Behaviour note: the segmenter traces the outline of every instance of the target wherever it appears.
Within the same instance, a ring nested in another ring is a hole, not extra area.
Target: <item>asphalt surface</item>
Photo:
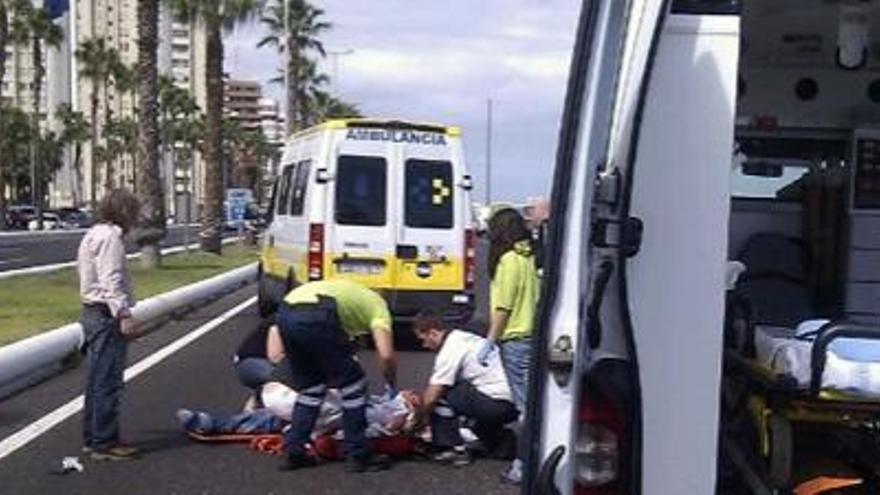
[[[0,232],[0,272],[34,266],[74,261],[80,241],[84,234],[82,230],[67,231],[57,230],[53,231],[31,233],[27,232]],[[170,225],[167,236],[161,245],[167,247],[182,245],[184,240],[184,227]],[[189,227],[189,243],[197,242],[197,227]],[[133,253],[138,250],[133,243],[127,242],[127,252]]]
[[[366,475],[347,475],[339,462],[309,470],[290,473],[276,471],[279,457],[256,452],[237,444],[207,445],[187,440],[177,424],[173,413],[182,407],[219,412],[237,412],[248,396],[234,375],[230,358],[242,337],[259,322],[254,304],[127,384],[122,409],[123,437],[146,450],[142,459],[118,462],[96,462],[83,459],[85,472],[64,475],[52,474],[65,456],[79,456],[82,415],[77,413],[0,461],[0,494],[183,494],[295,493],[324,494],[455,494],[459,493],[512,494],[517,490],[498,481],[504,462],[480,460],[463,469],[448,468],[417,460],[398,462],[390,472]],[[81,366],[0,403],[0,440],[81,394],[85,371]],[[256,288],[248,286],[163,327],[129,346],[129,366],[254,295]],[[428,375],[433,355],[425,352],[399,351],[399,381],[402,388],[421,388]],[[362,357],[374,387],[381,385],[368,350]]]

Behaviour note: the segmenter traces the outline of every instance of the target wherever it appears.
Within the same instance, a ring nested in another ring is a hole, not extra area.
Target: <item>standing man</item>
[[[120,442],[118,411],[121,394],[124,386],[123,375],[126,358],[128,337],[135,334],[136,328],[130,311],[135,304],[127,268],[123,236],[136,224],[140,207],[136,196],[124,189],[114,189],[104,197],[97,209],[97,224],[90,228],[79,245],[77,260],[82,307],[80,321],[84,331],[88,370],[85,396],[83,433],[84,437],[83,451],[96,460],[122,460],[134,458],[138,450]]]
[[[315,465],[317,460],[306,451],[328,387],[339,389],[342,397],[344,441],[346,452],[346,469],[350,472],[378,471],[390,468],[390,462],[385,458],[371,455],[365,445],[367,387],[364,372],[358,361],[353,340],[371,334],[375,343],[378,363],[389,391],[396,391],[396,364],[394,354],[390,312],[384,299],[375,292],[349,280],[335,279],[304,284],[291,291],[284,299],[279,309],[278,322],[291,374],[293,388],[298,392],[292,415],[292,426],[285,434],[286,459],[281,468],[287,471]]]
[[[430,416],[433,446],[438,450],[434,457],[435,461],[456,466],[462,466],[470,463],[470,455],[460,434],[458,418],[463,416],[475,420],[473,430],[489,455],[501,458],[510,457],[505,447],[513,448],[513,435],[504,425],[517,420],[518,414],[499,355],[494,353],[486,358],[485,365],[479,362],[477,355],[486,340],[482,337],[465,331],[447,329],[440,318],[431,312],[423,311],[416,317],[414,332],[424,348],[437,352],[432,373],[422,399],[422,405],[416,412],[415,428],[422,426]]]

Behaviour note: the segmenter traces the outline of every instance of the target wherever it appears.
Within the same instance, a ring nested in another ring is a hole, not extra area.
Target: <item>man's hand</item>
[[[137,324],[134,320],[129,314],[128,316],[122,317],[119,322],[120,328],[120,333],[127,339],[133,339],[139,337],[138,333],[139,329]]]
[[[486,339],[478,351],[476,357],[479,364],[483,366],[488,366],[488,360],[492,353],[497,351],[497,347],[493,340]]]

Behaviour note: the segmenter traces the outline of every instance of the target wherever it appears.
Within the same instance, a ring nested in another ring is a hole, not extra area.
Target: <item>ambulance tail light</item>
[[[311,281],[323,279],[324,243],[324,228],[323,224],[317,223],[312,223],[309,227],[308,262],[308,279]]]
[[[614,380],[615,373],[601,364],[593,369],[583,381],[578,413],[577,434],[573,449],[573,459],[575,471],[573,493],[577,495],[622,495],[631,492],[629,447],[628,443],[632,437],[632,425],[626,414],[624,396],[614,392],[620,384]]]
[[[476,237],[474,229],[465,229],[465,245],[464,274],[464,281],[465,289],[469,290],[473,289],[475,277],[476,259]]]

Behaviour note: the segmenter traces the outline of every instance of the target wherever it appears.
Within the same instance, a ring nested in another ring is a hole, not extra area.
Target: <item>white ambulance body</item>
[[[396,319],[412,317],[420,308],[430,307],[443,312],[448,319],[467,319],[472,308],[474,237],[470,227],[469,196],[470,184],[458,127],[374,119],[335,119],[292,136],[285,147],[274,192],[271,223],[265,234],[260,266],[260,308],[266,314],[290,288],[308,281],[345,277],[380,291],[388,300]]]
[[[839,218],[824,234],[823,263],[832,267],[839,293],[826,290],[828,317],[880,324],[880,89],[880,6],[875,2],[808,0],[596,0],[583,2],[557,156],[545,268],[528,415],[531,452],[524,493],[673,495],[716,493],[719,456],[719,400],[722,372],[726,265],[755,234],[770,232],[799,238],[816,248],[815,215]],[[816,176],[842,178],[821,182],[840,203],[810,204],[809,183]]]

